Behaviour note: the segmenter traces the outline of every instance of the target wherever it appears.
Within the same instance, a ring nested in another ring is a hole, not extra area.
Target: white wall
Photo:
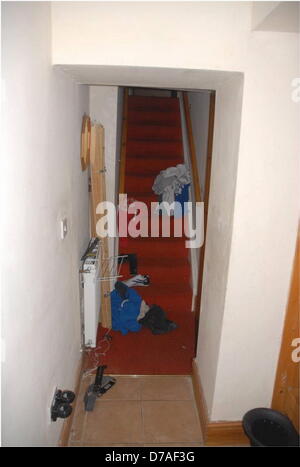
[[[291,272],[295,249],[299,215],[299,104],[294,103],[291,98],[293,77],[299,76],[299,42],[296,34],[255,33],[250,37],[248,57],[249,64],[245,74],[241,136],[231,251],[229,267],[222,333],[212,414],[214,420],[238,419],[249,409],[255,406],[270,406],[284,318],[290,283]]]
[[[206,237],[206,243],[199,330],[197,354],[196,359],[200,373],[207,404],[210,416],[214,399],[215,380],[217,373],[217,366],[219,357],[227,283],[229,259],[231,243],[237,170],[239,151],[239,139],[241,119],[241,107],[243,92],[243,80],[240,76],[227,81],[216,92],[216,107],[214,129],[214,139],[211,175],[210,196]],[[231,371],[235,369],[230,366]]]
[[[253,2],[253,18],[252,25],[253,29],[263,31],[271,31],[294,32],[299,32],[300,16],[299,1],[282,1],[280,2]]]
[[[53,64],[69,64],[143,66],[171,67],[180,68],[241,71],[240,67],[247,59],[247,41],[251,20],[251,2],[85,2],[52,2],[53,24]]]
[[[3,364],[2,393],[2,442],[4,446],[45,446],[57,444],[63,420],[50,423],[50,407],[55,387],[73,390],[80,356],[79,296],[78,277],[79,260],[89,238],[88,225],[88,189],[87,174],[81,172],[79,152],[82,113],[88,112],[88,90],[86,86],[79,86],[60,71],[53,71],[51,64],[51,9],[48,3],[2,2],[2,71],[4,97],[3,108],[4,133],[1,171],[2,209],[3,220],[1,228],[1,234],[3,334],[5,345],[5,360]],[[63,242],[59,236],[59,221],[63,216],[67,217],[69,233]]]
[[[240,419],[247,408],[270,403],[291,272],[298,221],[298,145],[299,105],[291,100],[291,81],[298,75],[299,35],[291,33],[251,32],[252,16],[252,2],[167,2],[163,3],[53,2],[52,7],[53,21],[52,36],[54,64],[129,66],[141,68],[137,71],[127,68],[127,76],[133,73],[132,82],[137,85],[154,86],[155,78],[144,84],[147,67],[155,68],[168,75],[169,86],[197,89],[196,77],[199,70],[208,77],[216,77],[215,70],[236,71],[244,73],[240,143],[233,211],[233,225],[226,217],[232,192],[228,187],[224,199],[218,193],[220,206],[211,205],[208,222],[208,231],[217,231],[217,238],[226,224],[232,233],[227,229],[224,243],[221,236],[217,243],[218,255],[223,256],[221,286],[218,273],[219,263],[214,262],[206,255],[205,264],[206,275],[212,266],[215,271],[207,285],[207,295],[212,302],[205,301],[201,311],[200,332],[204,321],[212,334],[203,332],[202,351],[198,356],[206,374],[204,384],[212,419]],[[232,145],[235,149],[238,141],[229,140],[223,132],[229,131],[232,114],[226,113],[224,121],[219,119],[219,130],[215,132],[214,159],[221,141],[225,142],[224,152],[228,154]],[[230,96],[222,95],[222,88],[227,89],[224,75],[214,88],[221,90],[221,95],[217,96],[217,113],[221,111],[218,102],[231,106],[235,105]],[[212,183],[217,183],[219,176],[215,166],[212,172]],[[233,178],[227,176],[227,184],[235,183]],[[215,328],[216,349],[212,349]],[[177,78],[173,80],[174,74],[166,68],[175,70]],[[214,310],[214,301],[218,309]]]
[[[119,182],[116,178],[116,173],[118,165],[119,155],[117,151],[121,147],[117,143],[117,136],[118,120],[119,92],[117,86],[90,86],[90,93],[89,97],[90,107],[90,116],[92,120],[94,120],[103,125],[105,134],[105,156],[106,178],[106,200],[115,203],[116,199],[116,186]],[[114,256],[114,238],[109,238],[109,255]]]
[[[257,2],[253,2],[252,11],[252,28],[254,29],[264,22],[265,19],[270,15],[272,11],[278,7],[281,2],[265,1],[261,1]]]

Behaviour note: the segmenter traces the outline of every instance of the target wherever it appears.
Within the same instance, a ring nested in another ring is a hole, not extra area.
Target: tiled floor
[[[77,402],[68,446],[174,446],[178,447],[202,445],[202,437],[194,397],[191,377],[187,376],[116,376],[117,382],[107,393],[97,400],[93,412],[84,412],[83,399],[87,386],[93,382],[94,377],[87,377],[82,380]]]

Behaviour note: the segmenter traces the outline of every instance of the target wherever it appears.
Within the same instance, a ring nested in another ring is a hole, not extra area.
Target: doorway
[[[157,218],[159,231],[152,232],[151,206],[157,199],[163,200],[152,191],[160,173],[185,168],[187,180],[181,177],[180,193],[186,185],[186,201],[203,201],[205,192],[209,194],[209,186],[205,187],[205,181],[210,179],[210,164],[207,160],[213,134],[212,91],[206,91],[185,93],[175,90],[140,88],[123,88],[123,121],[119,176],[119,194],[126,194],[129,203],[143,203],[148,208],[147,233],[138,231],[136,238],[119,236],[118,253],[123,258],[135,257],[133,276],[149,278],[150,284],[142,287],[137,283],[133,290],[148,310],[138,317],[139,326],[128,327],[125,318],[113,320],[113,330],[107,330],[100,323],[97,348],[88,355],[95,366],[100,363],[97,358],[101,353],[101,363],[107,364],[113,374],[190,374],[195,354],[199,313],[195,311],[195,301],[199,301],[196,290],[201,290],[202,282],[197,283],[202,276],[201,248],[187,248],[184,232],[184,218],[172,212],[168,218],[170,222],[169,233],[162,232],[165,218],[162,212]],[[132,265],[123,262],[119,281],[132,281]],[[108,335],[110,340],[108,350],[103,353]],[[174,185],[174,176],[170,176],[169,188]],[[113,303],[113,316],[117,316],[118,311]],[[181,235],[175,234],[180,224]],[[150,322],[149,314],[155,323]]]
[[[119,86],[185,90],[189,92],[214,89],[216,93],[213,157],[211,166],[210,197],[210,207],[207,214],[207,229],[203,273],[201,305],[201,318],[199,326],[199,336],[196,354],[196,359],[209,393],[210,387],[214,387],[221,333],[232,234],[233,214],[239,146],[241,115],[243,91],[243,73],[206,70],[185,70],[162,68],[152,68],[112,66],[82,66],[62,65],[63,70],[73,76],[76,80],[95,88],[99,85],[121,88]]]

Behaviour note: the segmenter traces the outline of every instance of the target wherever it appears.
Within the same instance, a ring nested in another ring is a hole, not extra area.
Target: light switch
[[[67,223],[67,219],[65,218],[61,220],[61,239],[64,239],[66,237],[68,230]]]

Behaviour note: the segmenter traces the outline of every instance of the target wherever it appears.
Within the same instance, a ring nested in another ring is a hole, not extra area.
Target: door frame
[[[281,346],[279,354],[276,375],[273,392],[272,404],[272,408],[281,412],[289,416],[298,431],[300,430],[299,416],[299,397],[297,404],[297,394],[299,396],[299,362],[293,360],[292,355],[294,349],[298,355],[300,354],[299,341],[295,341],[299,338],[299,327],[300,323],[299,310],[299,289],[300,267],[300,227],[299,225],[291,282],[289,295],[286,312],[284,326],[282,334]],[[293,391],[297,393],[294,399]]]
[[[207,151],[207,155],[205,177],[204,196],[203,200],[204,204],[204,242],[199,253],[198,276],[197,294],[195,298],[195,345],[194,354],[196,355],[197,350],[199,327],[202,294],[202,290],[204,271],[204,265],[206,241],[207,224],[211,183],[211,171],[212,163],[213,145],[216,98],[216,91],[211,91],[210,95],[208,128]]]

